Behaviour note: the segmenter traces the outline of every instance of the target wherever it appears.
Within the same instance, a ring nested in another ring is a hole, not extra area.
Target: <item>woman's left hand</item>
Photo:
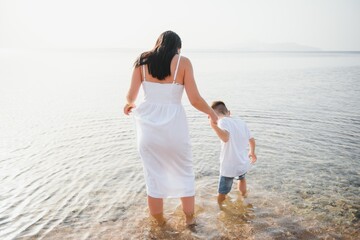
[[[132,103],[132,104],[127,103],[124,107],[124,114],[129,115],[132,111],[132,109],[136,107],[135,104]]]

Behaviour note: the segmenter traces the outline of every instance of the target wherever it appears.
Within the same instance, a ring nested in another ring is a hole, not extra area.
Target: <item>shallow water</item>
[[[178,199],[166,199],[165,204],[166,227],[156,227],[148,216],[142,168],[136,151],[135,132],[132,118],[123,116],[122,110],[131,72],[131,65],[138,52],[121,50],[68,50],[64,51],[14,50],[1,49],[0,54],[0,84],[0,216],[0,239],[246,239],[358,239],[360,235],[360,145],[360,53],[253,53],[183,52],[192,60],[199,88],[206,101],[225,100],[233,116],[239,116],[246,120],[257,141],[258,161],[247,175],[249,195],[246,199],[238,198],[235,186],[223,209],[219,209],[216,200],[218,169],[219,141],[209,127],[207,118],[190,107],[185,95],[183,100],[189,120],[196,177],[196,213],[198,225],[193,229],[185,229]]]

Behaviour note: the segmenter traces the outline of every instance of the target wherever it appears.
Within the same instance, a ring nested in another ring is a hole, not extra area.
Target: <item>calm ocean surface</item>
[[[226,208],[220,212],[216,202],[220,143],[208,124],[207,117],[190,106],[185,94],[183,100],[189,121],[196,178],[196,212],[198,225],[194,231],[185,228],[178,199],[165,199],[165,215],[169,223],[163,228],[156,227],[148,217],[145,187],[141,163],[137,154],[134,122],[132,118],[124,116],[122,111],[134,61],[139,51],[117,50],[19,50],[0,49],[0,239],[234,239],[360,239],[360,53],[248,53],[191,51],[182,53],[192,60],[199,89],[206,101],[221,100],[226,102],[233,116],[239,116],[246,121],[257,141],[258,161],[247,175],[249,195],[245,200],[238,199],[235,187],[226,203]]]

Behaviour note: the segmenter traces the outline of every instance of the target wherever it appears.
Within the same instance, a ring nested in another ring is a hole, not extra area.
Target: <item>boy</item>
[[[214,101],[211,106],[218,116],[219,120],[217,125],[210,121],[211,126],[221,140],[220,167],[220,179],[218,193],[218,203],[221,204],[225,199],[227,194],[230,192],[234,178],[239,179],[238,188],[242,195],[242,196],[246,196],[246,184],[245,175],[250,167],[250,160],[253,164],[257,159],[255,152],[255,140],[252,136],[245,122],[239,119],[230,117],[230,113],[223,101]],[[248,155],[247,153],[247,149],[248,143],[250,147]]]

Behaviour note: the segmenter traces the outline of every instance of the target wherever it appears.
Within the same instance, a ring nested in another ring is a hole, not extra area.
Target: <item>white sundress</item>
[[[141,159],[143,163],[147,192],[148,195],[155,198],[175,198],[191,196],[195,196],[195,180],[187,119],[181,100],[185,86],[176,83],[176,77],[180,60],[179,54],[174,76],[173,83],[158,83],[146,81],[145,74],[145,67],[143,64],[143,80],[142,85],[144,92],[144,100],[139,106],[134,109],[134,114],[136,122],[138,148]]]

